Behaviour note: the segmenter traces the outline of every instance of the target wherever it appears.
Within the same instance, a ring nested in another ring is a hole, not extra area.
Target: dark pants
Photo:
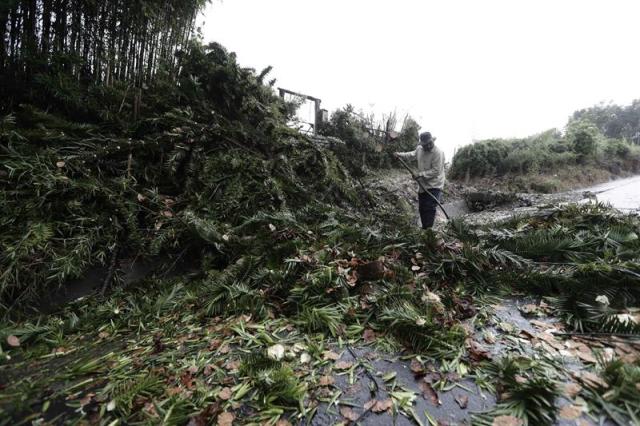
[[[436,201],[427,193],[419,192],[419,211],[421,220],[422,228],[425,229],[432,228],[434,223],[436,213],[437,205]],[[440,201],[441,193],[441,189],[433,188],[429,188],[428,190],[434,197]]]

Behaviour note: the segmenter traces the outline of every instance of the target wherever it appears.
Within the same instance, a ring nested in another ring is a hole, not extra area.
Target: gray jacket
[[[398,152],[397,154],[404,158],[408,158],[417,159],[418,169],[418,174],[423,185],[428,189],[434,188],[441,189],[444,187],[445,179],[445,171],[444,167],[445,163],[445,158],[443,153],[438,147],[434,147],[432,151],[427,151],[420,145],[418,145],[415,151],[405,152]],[[421,187],[418,191],[422,192]]]

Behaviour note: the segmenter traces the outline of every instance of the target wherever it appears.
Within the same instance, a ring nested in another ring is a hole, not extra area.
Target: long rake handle
[[[446,211],[438,199],[432,194],[427,190],[411,168],[401,157],[395,156],[409,173],[410,173],[413,179],[417,182],[421,189],[425,192],[435,201],[442,211],[447,219],[450,220],[450,218]]]

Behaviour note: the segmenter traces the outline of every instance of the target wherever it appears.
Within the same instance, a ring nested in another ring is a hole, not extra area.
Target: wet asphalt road
[[[624,210],[633,210],[640,209],[640,176],[636,176],[631,178],[617,180],[587,188],[581,191],[590,191],[596,194],[598,201],[610,203],[613,207]]]

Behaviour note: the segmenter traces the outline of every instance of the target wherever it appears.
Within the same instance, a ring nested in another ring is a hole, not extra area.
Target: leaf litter
[[[5,402],[25,380],[35,380],[32,398],[72,377],[77,383],[47,394],[52,403],[73,395],[88,415],[137,420],[143,416],[175,418],[178,423],[213,418],[219,424],[231,424],[239,418],[278,422],[312,418],[323,403],[340,404],[340,416],[354,423],[361,415],[341,403],[346,391],[333,375],[332,369],[352,384],[367,373],[368,357],[353,359],[348,347],[368,344],[378,348],[371,358],[394,358],[399,352],[384,353],[380,347],[390,347],[412,357],[406,368],[417,378],[416,384],[404,383],[396,375],[378,384],[393,396],[385,398],[380,390],[374,391],[371,400],[361,405],[364,410],[380,416],[395,410],[412,417],[417,395],[404,389],[415,385],[419,397],[436,409],[441,405],[440,393],[456,389],[462,378],[469,378],[500,399],[490,417],[476,416],[478,424],[552,423],[556,417],[578,419],[586,412],[579,404],[555,408],[555,398],[562,394],[573,400],[579,394],[605,417],[613,405],[617,416],[624,416],[624,401],[632,401],[639,391],[598,358],[607,348],[629,368],[636,364],[638,349],[633,340],[603,336],[599,341],[559,334],[576,325],[571,318],[562,324],[546,322],[564,318],[563,301],[553,301],[542,308],[526,308],[536,313],[529,330],[496,318],[492,299],[476,298],[476,313],[467,319],[466,309],[455,310],[462,290],[454,280],[469,280],[469,259],[447,251],[421,257],[421,270],[429,270],[431,275],[420,277],[410,269],[417,249],[408,249],[398,257],[398,248],[384,250],[367,248],[360,256],[383,257],[382,265],[397,275],[359,273],[356,282],[340,274],[336,260],[365,266],[371,263],[351,255],[358,243],[349,249],[322,243],[316,248],[303,247],[286,267],[301,268],[289,282],[289,292],[270,295],[268,287],[258,287],[244,307],[231,315],[211,308],[209,292],[231,289],[235,284],[220,273],[214,274],[215,287],[198,280],[194,285],[172,278],[161,284],[158,291],[141,291],[132,306],[122,292],[103,302],[71,305],[64,313],[76,315],[84,325],[66,331],[62,340],[52,343],[24,331],[5,334],[10,354],[20,353],[24,360],[8,360],[12,369],[31,368],[24,378],[7,381],[2,396]],[[495,261],[490,248],[472,261],[496,268],[496,280],[504,273],[520,273],[507,268],[510,260]],[[512,353],[541,357],[537,362],[493,354],[492,347],[505,344]],[[573,374],[551,360],[571,356],[586,370]],[[466,410],[473,395],[457,393],[454,399],[460,410]],[[102,354],[100,349],[119,341],[131,342],[126,347]],[[622,394],[607,394],[604,405],[597,402],[597,392],[623,388]],[[533,397],[546,402],[518,412],[520,406]],[[51,374],[48,364],[61,359],[67,367]],[[438,271],[444,256],[451,264],[446,273]],[[575,383],[563,387],[562,382],[573,377],[594,395]],[[281,407],[276,411],[260,402],[269,400]],[[99,323],[100,337],[93,341],[86,336],[96,336],[94,325]],[[47,323],[56,331],[60,316]],[[429,241],[420,241],[420,253],[430,253],[424,247]],[[261,280],[270,280],[270,271],[261,271]],[[522,347],[522,341],[530,341],[534,352]],[[287,314],[287,306],[303,308]],[[597,325],[587,318],[583,328]],[[315,236],[328,232],[314,229]]]

